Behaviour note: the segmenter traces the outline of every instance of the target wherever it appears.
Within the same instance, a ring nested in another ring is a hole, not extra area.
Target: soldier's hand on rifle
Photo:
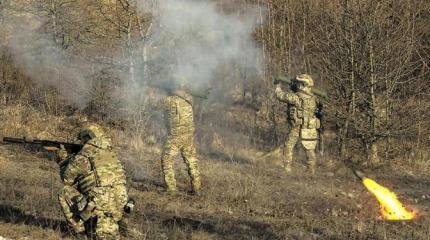
[[[68,156],[68,154],[63,144],[61,144],[59,149],[57,151],[58,158],[62,159],[66,159]]]

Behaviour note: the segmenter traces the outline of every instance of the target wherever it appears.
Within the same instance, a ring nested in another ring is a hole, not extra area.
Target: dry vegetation
[[[74,141],[80,121],[83,117],[103,125],[112,137],[127,170],[130,194],[138,200],[137,210],[132,219],[132,226],[144,233],[147,239],[430,239],[430,203],[429,123],[430,3],[424,0],[386,1],[337,0],[328,2],[320,0],[233,0],[214,0],[221,11],[237,14],[255,4],[267,20],[255,30],[254,38],[262,50],[263,75],[258,77],[238,69],[232,73],[228,67],[217,70],[212,83],[214,97],[204,101],[200,100],[195,105],[197,131],[196,136],[204,189],[201,197],[188,196],[188,180],[184,166],[178,158],[177,165],[181,194],[172,197],[163,192],[160,169],[160,147],[165,134],[157,101],[162,93],[145,87],[145,92],[134,96],[137,104],[123,105],[122,98],[129,93],[119,92],[123,83],[119,76],[124,76],[133,83],[149,79],[137,77],[164,74],[145,60],[151,52],[152,15],[138,11],[133,0],[100,1],[38,0],[0,1],[0,24],[12,13],[22,16],[34,14],[45,21],[36,31],[50,37],[63,55],[86,60],[83,68],[72,66],[67,71],[55,64],[45,73],[38,71],[30,72],[7,44],[12,28],[0,34],[0,136],[25,136],[55,140]],[[62,217],[56,197],[61,184],[56,164],[49,159],[49,154],[11,146],[0,146],[0,236],[17,239],[74,239]],[[302,167],[303,151],[298,149],[297,171],[287,177],[282,170],[276,151],[265,155],[284,140],[286,131],[284,106],[274,100],[270,77],[275,74],[307,72],[315,76],[318,85],[327,89],[331,97],[326,108],[326,154],[320,160],[320,170],[315,177],[308,175]],[[364,168],[371,177],[398,193],[401,200],[420,211],[421,217],[411,222],[389,222],[378,219],[378,204],[345,165]],[[59,84],[74,70],[90,73],[84,77],[93,83],[91,89],[81,93],[87,96],[85,105],[73,102],[63,87],[52,84],[41,84],[43,77]],[[112,52],[120,52],[128,61],[116,62]]]

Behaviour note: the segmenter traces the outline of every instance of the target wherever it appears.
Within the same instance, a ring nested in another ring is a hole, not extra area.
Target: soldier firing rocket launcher
[[[273,78],[275,79],[273,80],[274,84],[283,83],[289,85],[292,91],[296,92],[298,87],[295,78],[287,76],[280,75]],[[326,99],[328,98],[326,91],[313,87],[312,89],[312,93],[319,97]]]
[[[318,133],[318,150],[322,156],[323,154],[324,156],[324,130],[325,132],[324,126],[323,109],[323,105],[321,101],[317,101],[317,108],[315,111],[315,115],[320,121],[320,128],[317,129]],[[287,84],[293,92],[298,92],[300,87],[299,85],[300,83],[297,79],[292,77],[280,75],[274,77],[273,82],[275,85],[281,83]],[[327,93],[323,90],[313,87],[311,89],[312,94],[325,100],[329,99]]]

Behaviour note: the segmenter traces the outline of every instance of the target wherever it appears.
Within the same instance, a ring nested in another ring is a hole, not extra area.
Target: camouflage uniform
[[[188,168],[188,172],[191,179],[191,185],[193,193],[198,193],[201,185],[200,179],[200,175],[197,164],[196,151],[194,143],[194,130],[192,97],[184,91],[176,91],[168,96],[164,101],[164,106],[166,110],[165,115],[168,134],[164,147],[161,161],[162,163],[162,169],[167,190],[170,191],[177,191],[176,185],[175,174],[173,167],[174,159],[179,152]]]
[[[93,125],[88,127],[80,134],[80,138],[84,143],[82,150],[78,153],[69,157],[65,160],[66,155],[63,149],[59,153],[59,162],[61,169],[61,177],[64,183],[64,187],[59,194],[59,200],[62,210],[69,225],[74,228],[76,232],[80,233],[86,230],[87,234],[98,239],[119,239],[119,231],[118,222],[123,218],[124,207],[127,203],[128,197],[125,184],[126,182],[125,173],[121,164],[113,150],[111,144],[110,139],[104,137],[99,127]],[[95,223],[95,227],[90,224],[87,223]]]
[[[307,161],[308,166],[312,173],[315,173],[316,157],[315,150],[318,138],[318,133],[317,131],[320,127],[320,120],[315,115],[317,108],[317,98],[312,94],[311,89],[313,86],[313,81],[311,77],[305,73],[296,77],[296,80],[301,86],[297,92],[284,92],[278,84],[275,90],[275,92],[277,99],[288,104],[288,119],[290,126],[290,130],[285,145],[284,155],[285,159],[285,169],[287,172],[291,171],[291,164],[293,156],[293,149],[299,139],[300,139],[302,144],[306,151]]]

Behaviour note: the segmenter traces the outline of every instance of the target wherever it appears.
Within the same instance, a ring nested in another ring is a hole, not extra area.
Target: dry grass
[[[400,165],[396,168],[383,168],[368,174],[382,184],[396,191],[404,202],[419,208],[423,216],[412,222],[390,222],[378,220],[378,206],[376,201],[353,176],[349,170],[341,165],[321,166],[316,176],[307,175],[300,163],[295,166],[297,171],[287,176],[279,166],[279,161],[263,158],[263,153],[245,144],[241,135],[228,136],[235,140],[226,144],[225,135],[213,136],[204,143],[205,148],[199,155],[203,181],[203,194],[199,197],[188,195],[189,181],[184,164],[177,158],[177,177],[181,193],[177,195],[168,195],[163,190],[160,169],[160,146],[139,137],[127,138],[125,134],[116,130],[110,132],[119,148],[120,155],[125,164],[129,178],[130,195],[138,201],[136,212],[131,219],[133,227],[144,233],[146,239],[351,239],[429,239],[430,229],[429,219],[430,197],[428,191],[430,177],[427,172]],[[56,164],[46,159],[45,155],[13,146],[0,146],[0,236],[18,239],[26,237],[37,239],[47,239],[74,238],[66,227],[55,196],[61,185]],[[0,120],[8,121],[0,130],[3,135],[27,134],[37,136],[38,131],[45,131],[48,137],[68,139],[72,128],[65,128],[69,119],[39,115],[36,111],[25,112],[17,107],[12,109],[4,108],[0,113]],[[28,127],[30,119],[35,125]]]

